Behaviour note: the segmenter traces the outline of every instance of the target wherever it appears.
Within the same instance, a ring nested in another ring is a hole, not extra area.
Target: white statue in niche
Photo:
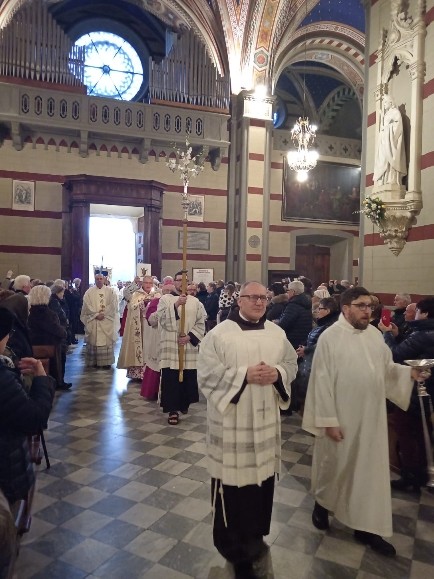
[[[385,95],[383,99],[383,110],[380,128],[378,147],[374,169],[374,183],[380,185],[385,185],[389,184],[402,186],[402,179],[407,173],[402,116],[398,108],[390,95]]]

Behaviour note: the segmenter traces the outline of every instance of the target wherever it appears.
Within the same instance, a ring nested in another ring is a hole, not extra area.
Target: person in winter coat
[[[301,362],[299,369],[297,378],[298,386],[297,393],[299,404],[302,409],[307,391],[313,357],[319,337],[324,331],[338,320],[340,312],[338,301],[331,297],[321,299],[316,310],[316,327],[312,329],[307,338],[306,346],[300,345],[296,352]]]
[[[29,334],[32,345],[56,345],[62,342],[66,345],[67,331],[60,323],[58,315],[48,307],[51,296],[51,289],[43,285],[38,285],[31,289],[29,296],[30,309],[28,321]]]
[[[51,298],[51,289],[45,286],[42,285],[33,287],[30,292],[29,297],[30,309],[28,323],[30,339],[32,345],[60,345],[62,365],[58,364],[55,358],[50,358],[50,368],[49,373],[57,380],[57,389],[68,389],[71,387],[70,383],[65,383],[64,378],[67,343],[67,332],[65,327],[61,325],[57,314],[48,305]]]
[[[28,302],[22,293],[15,293],[11,295],[6,290],[0,297],[0,310],[6,309],[13,314],[14,320],[12,332],[10,332],[9,340],[7,345],[9,352],[15,364],[20,358],[32,356],[32,350],[29,337],[27,325],[28,315]]]
[[[33,378],[31,388],[28,394],[25,389],[18,373],[10,359],[3,355],[13,324],[13,315],[9,311],[2,309],[0,313],[0,488],[10,504],[22,499],[26,499],[31,488],[34,483],[34,473],[30,457],[27,436],[37,433],[45,427],[51,410],[54,393],[54,380],[46,375],[40,360],[29,357],[21,359],[18,364],[22,374],[33,374]]]
[[[401,464],[401,478],[391,482],[392,487],[399,490],[406,490],[410,489],[417,491],[427,482],[426,455],[420,405],[415,384],[408,410],[404,411],[395,406],[388,418],[390,423],[398,438],[398,445]],[[402,363],[410,359],[434,359],[434,297],[430,297],[417,302],[415,320],[407,324],[414,331],[403,341],[399,343],[392,333],[392,325],[386,327],[381,321],[377,327],[384,333],[385,342],[391,349],[394,362]],[[425,382],[428,393],[434,398],[434,378],[432,374]],[[426,403],[425,412],[429,431],[432,433],[432,426],[430,412]]]
[[[288,288],[287,292],[289,301],[277,323],[285,332],[288,340],[295,349],[302,345],[306,344],[307,337],[312,328],[311,298],[304,293],[304,284],[300,281],[293,281],[288,284]]]
[[[267,306],[266,313],[266,319],[272,321],[278,321],[281,317],[285,308],[288,303],[289,299],[288,295],[282,283],[276,282],[269,286],[268,291],[271,296],[271,300]]]
[[[196,296],[199,300],[204,306],[208,296],[208,294],[205,283],[200,281],[197,285],[197,291],[198,289]]]

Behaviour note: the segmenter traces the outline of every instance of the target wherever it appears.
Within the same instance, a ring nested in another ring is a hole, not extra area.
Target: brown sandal
[[[169,425],[177,425],[179,422],[179,416],[178,412],[170,412],[169,414],[168,421]]]

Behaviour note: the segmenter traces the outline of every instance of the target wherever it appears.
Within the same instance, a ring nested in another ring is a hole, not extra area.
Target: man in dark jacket
[[[40,432],[46,425],[51,409],[54,392],[54,381],[46,375],[41,361],[30,357],[21,359],[18,364],[21,373],[26,374],[30,373],[34,376],[29,394],[28,395],[10,359],[3,356],[6,345],[14,320],[13,315],[8,310],[2,309],[0,313],[0,487],[10,504],[22,499],[26,499],[30,489],[34,482],[34,476],[33,467],[30,460],[27,436]]]
[[[392,321],[398,328],[401,334],[401,328],[404,324],[406,320],[405,319],[405,315],[406,307],[410,304],[412,300],[410,295],[406,293],[399,293],[395,295],[394,302],[395,309],[393,313]]]
[[[311,302],[309,298],[304,292],[304,284],[300,281],[293,281],[288,284],[288,296],[289,300],[280,318],[277,323],[285,332],[288,339],[292,346],[296,349],[301,345],[305,344],[309,333],[312,329],[312,321]]]
[[[217,288],[216,283],[210,282],[207,287],[208,296],[205,303],[205,309],[207,314],[206,325],[206,332],[210,331],[217,323],[216,319],[219,308],[219,293],[217,292]]]
[[[389,421],[398,437],[398,442],[401,464],[401,479],[392,482],[392,487],[401,490],[412,489],[417,490],[427,482],[426,463],[426,452],[425,448],[420,405],[415,387],[412,394],[409,408],[405,412],[395,406],[389,417]],[[405,340],[399,343],[392,334],[392,326],[385,327],[381,322],[378,327],[384,334],[385,341],[392,351],[394,362],[402,363],[411,359],[434,359],[434,296],[417,302],[415,320],[407,323],[412,332]],[[426,386],[430,395],[434,397],[434,377],[432,376],[426,380]],[[429,430],[432,431],[431,416],[426,404],[425,412]]]

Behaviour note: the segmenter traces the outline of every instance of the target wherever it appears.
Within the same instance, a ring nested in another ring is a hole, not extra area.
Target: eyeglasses
[[[361,303],[351,303],[350,305],[357,307],[360,311],[364,311],[368,310],[368,309],[372,311],[377,307],[369,304]]]
[[[329,309],[329,308],[322,307],[318,307],[317,310],[317,311],[320,310],[325,311]]]
[[[241,298],[245,297],[249,299],[251,303],[255,303],[259,300],[262,302],[260,303],[264,303],[268,301],[268,297],[265,295],[259,295],[253,294],[249,295],[247,294],[246,294],[238,296]]]

